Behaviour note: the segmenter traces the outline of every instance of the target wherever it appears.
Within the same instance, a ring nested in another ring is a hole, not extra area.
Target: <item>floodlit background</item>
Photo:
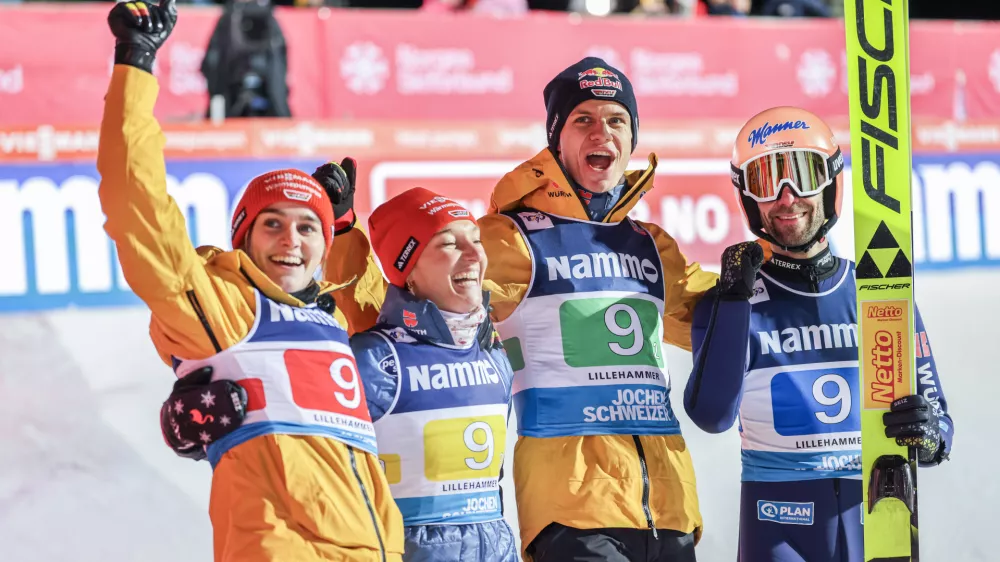
[[[291,2],[273,12],[246,5],[183,5],[177,30],[157,58],[161,92],[156,110],[167,135],[168,188],[187,214],[193,242],[227,247],[230,207],[253,174],[291,165],[310,171],[325,160],[354,156],[360,163],[357,207],[363,223],[371,209],[400,190],[420,184],[455,197],[482,215],[496,179],[545,146],[541,87],[558,71],[588,54],[601,56],[632,78],[643,119],[632,167],[642,168],[650,151],[660,156],[655,189],[640,201],[632,215],[661,224],[693,259],[713,270],[724,247],[747,237],[727,174],[731,142],[745,119],[768,106],[790,104],[809,108],[829,120],[845,150],[849,150],[843,22],[839,2],[712,0],[545,2],[480,0],[471,8],[463,2],[412,2],[393,10],[347,2]],[[173,382],[172,372],[159,362],[147,335],[149,314],[122,280],[97,201],[97,130],[112,60],[112,41],[104,23],[110,3],[0,3],[0,240],[0,478],[0,561],[205,562],[211,559],[211,531],[207,511],[211,467],[176,457],[162,444],[157,413]],[[993,562],[998,454],[992,449],[994,398],[999,392],[992,321],[1000,311],[1000,30],[997,23],[914,20],[911,25],[916,292],[957,430],[952,462],[919,473],[922,558],[929,561]],[[685,417],[680,399],[691,365],[690,354],[668,347],[673,403],[694,457],[706,530],[698,551],[701,561],[732,562],[736,551],[740,465],[738,434],[704,435]],[[252,48],[230,61],[210,39],[222,16],[245,20]],[[994,18],[991,14],[957,13],[959,2],[913,2],[913,16]],[[852,256],[852,217],[846,216],[832,233],[837,254]],[[830,17],[776,17],[782,9],[799,16],[809,3],[823,6]],[[517,526],[510,477],[504,483],[508,520]],[[236,71],[236,90],[217,89]],[[510,464],[515,434],[512,419],[506,458]],[[753,18],[718,15],[748,8]],[[284,59],[273,48],[275,38],[288,49]]]

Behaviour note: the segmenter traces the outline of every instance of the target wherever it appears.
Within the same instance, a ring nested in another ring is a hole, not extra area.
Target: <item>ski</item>
[[[858,314],[859,369],[861,396],[862,458],[864,490],[862,506],[865,561],[894,562],[918,561],[917,473],[916,450],[898,446],[893,439],[885,437],[882,417],[894,399],[916,392],[911,223],[911,124],[910,119],[908,13],[908,0],[845,0],[846,49],[848,80]]]

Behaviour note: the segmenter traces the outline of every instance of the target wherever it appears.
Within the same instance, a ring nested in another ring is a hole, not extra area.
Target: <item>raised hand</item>
[[[156,53],[172,32],[178,17],[175,0],[163,0],[158,4],[142,1],[122,2],[115,5],[109,13],[108,24],[116,39],[115,56],[115,64],[129,65],[151,73]]]

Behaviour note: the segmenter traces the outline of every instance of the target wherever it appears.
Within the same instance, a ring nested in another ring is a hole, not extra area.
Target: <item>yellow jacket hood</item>
[[[504,176],[495,187],[491,197],[489,213],[497,213],[527,207],[564,217],[589,220],[586,210],[552,152],[546,148]],[[645,192],[653,188],[654,171],[658,161],[655,154],[649,153],[647,169],[625,172],[626,187],[619,201],[603,221],[611,223],[623,220]]]

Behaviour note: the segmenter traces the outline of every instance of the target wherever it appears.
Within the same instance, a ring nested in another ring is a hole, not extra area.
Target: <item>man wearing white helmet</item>
[[[829,127],[818,117],[799,108],[776,107],[752,117],[740,132],[733,149],[732,177],[748,226],[763,242],[741,242],[724,250],[720,283],[697,306],[692,327],[694,366],[685,391],[685,408],[695,425],[711,433],[723,433],[739,416],[743,466],[740,519],[739,559],[745,562],[841,562],[863,560],[860,405],[858,364],[855,263],[832,255],[826,235],[839,218],[843,193],[843,156]],[[917,446],[921,466],[933,466],[948,458],[954,432],[919,310],[916,314],[918,394],[897,399],[884,417],[887,437],[894,437],[899,445]]]

